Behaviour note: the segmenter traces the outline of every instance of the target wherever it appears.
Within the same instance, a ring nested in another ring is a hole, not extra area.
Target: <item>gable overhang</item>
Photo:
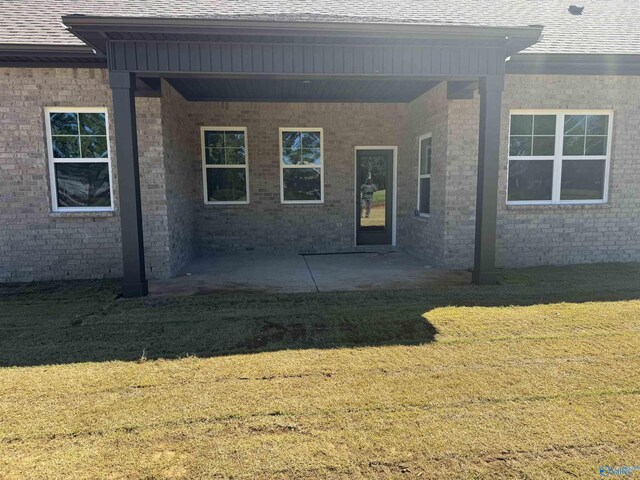
[[[536,26],[502,28],[459,25],[435,25],[335,22],[291,22],[224,19],[103,17],[73,15],[62,18],[69,31],[107,58],[109,70],[146,74],[269,76],[334,76],[369,77],[378,76],[405,77],[470,76],[503,74],[505,58],[535,43],[540,39],[542,27]]]

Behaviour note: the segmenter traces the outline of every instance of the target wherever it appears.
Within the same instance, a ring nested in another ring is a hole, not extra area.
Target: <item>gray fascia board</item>
[[[91,47],[84,45],[68,45],[46,44],[0,44],[0,56],[41,57],[85,57],[96,57],[96,54]]]

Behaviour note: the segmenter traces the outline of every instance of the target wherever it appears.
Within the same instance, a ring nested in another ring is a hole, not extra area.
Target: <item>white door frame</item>
[[[393,225],[392,232],[392,241],[391,246],[396,247],[397,227],[397,155],[398,147],[386,145],[384,146],[355,146],[354,151],[354,191],[352,197],[354,204],[354,246],[358,246],[357,241],[357,228],[356,215],[358,215],[358,205],[355,199],[355,195],[358,190],[357,179],[357,153],[361,150],[390,150],[393,152],[392,169],[393,180],[392,211],[392,221]]]

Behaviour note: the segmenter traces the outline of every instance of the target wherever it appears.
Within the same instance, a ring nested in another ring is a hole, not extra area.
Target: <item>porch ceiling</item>
[[[170,78],[169,83],[188,101],[241,101],[334,102],[409,102],[437,85],[439,80],[357,79],[269,79],[224,78]]]

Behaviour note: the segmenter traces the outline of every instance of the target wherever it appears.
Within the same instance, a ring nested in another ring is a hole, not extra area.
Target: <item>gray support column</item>
[[[502,100],[501,100],[504,83],[504,75],[481,77],[479,86],[480,94],[480,107],[477,186],[474,268],[472,278],[474,284],[495,284],[497,280],[495,265],[495,254],[498,178],[500,138],[500,127]]]
[[[123,260],[123,276],[122,293],[124,297],[134,297],[145,296],[148,292],[148,286],[145,274],[144,250],[137,140],[135,101],[134,95],[135,87],[135,75],[129,72],[110,72],[110,86],[112,90],[117,161],[117,171],[119,191],[119,209],[121,221],[121,229]]]

